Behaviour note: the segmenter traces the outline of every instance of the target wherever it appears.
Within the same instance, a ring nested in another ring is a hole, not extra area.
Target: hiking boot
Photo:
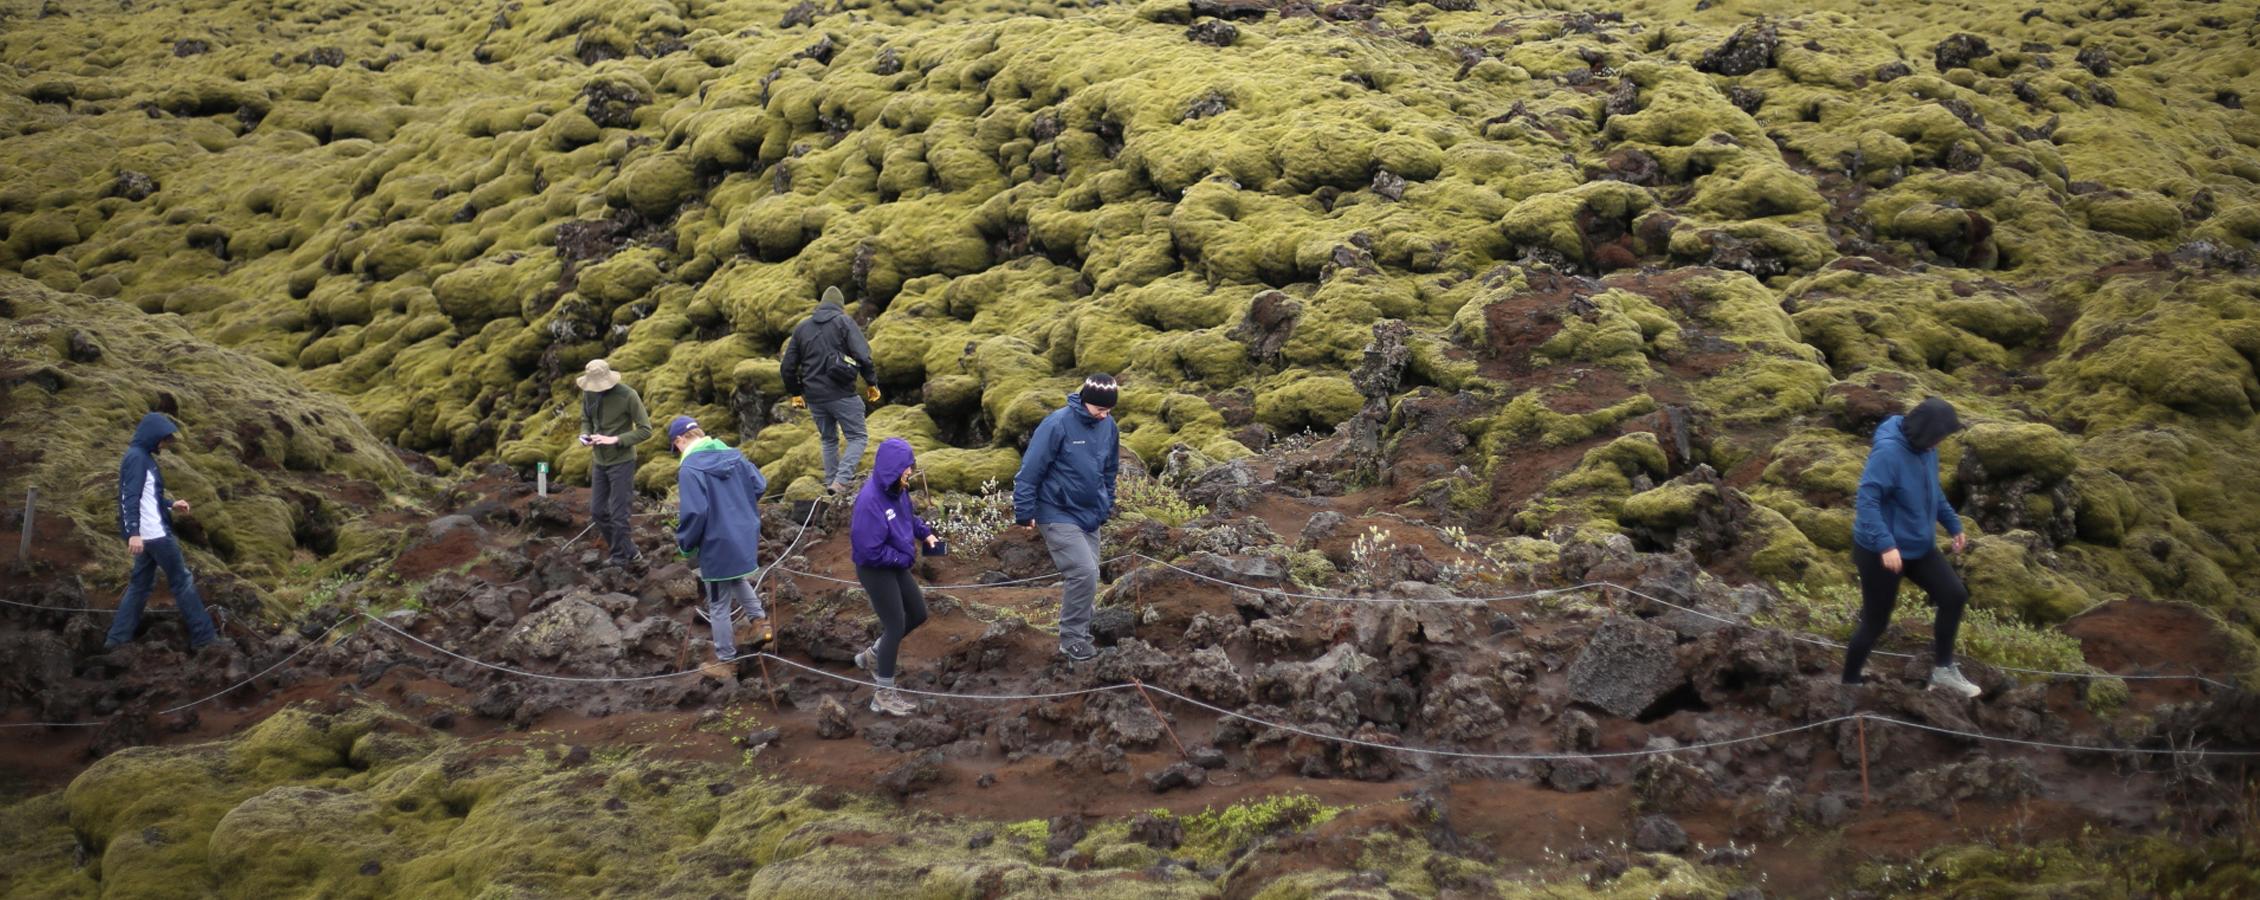
[[[875,648],[867,648],[854,655],[853,664],[860,670],[875,672]]]
[[[1957,694],[1966,699],[1979,697],[1983,691],[1978,686],[1966,679],[1960,671],[1957,663],[1940,667],[1933,667],[1928,684],[1931,689],[1942,690]]]
[[[1060,647],[1060,653],[1072,661],[1077,662],[1087,661],[1096,657],[1099,653],[1089,641],[1077,640],[1063,643]]]
[[[768,618],[762,617],[751,620],[753,634],[749,642],[752,646],[750,652],[759,652],[768,646],[774,639],[774,633]]]
[[[913,715],[917,710],[915,704],[898,690],[883,688],[875,691],[870,707],[875,712],[899,717]]]
[[[828,493],[836,496],[848,493],[850,489],[846,483],[836,482],[827,487]]]
[[[718,659],[704,664],[700,667],[700,671],[703,676],[720,681],[728,681],[734,678],[738,673],[734,660],[724,660]]]

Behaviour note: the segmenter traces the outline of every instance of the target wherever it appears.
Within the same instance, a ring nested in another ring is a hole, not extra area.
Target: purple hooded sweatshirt
[[[897,485],[903,474],[913,463],[912,447],[903,438],[887,438],[877,449],[871,478],[867,478],[856,499],[851,522],[851,560],[855,566],[873,569],[908,569],[913,565],[925,538],[932,533],[927,524],[913,513],[908,491]]]

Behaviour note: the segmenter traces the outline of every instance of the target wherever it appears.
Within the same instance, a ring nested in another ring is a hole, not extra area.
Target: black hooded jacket
[[[876,373],[865,336],[839,305],[827,302],[820,306],[812,316],[796,327],[781,359],[781,372],[787,393],[802,397],[812,405],[856,396],[855,381],[859,375],[866,383],[876,383]]]
[[[1902,435],[1916,452],[1926,451],[1935,447],[1945,438],[1961,428],[1956,411],[1948,401],[1937,397],[1931,397],[1922,401],[1903,418]]]

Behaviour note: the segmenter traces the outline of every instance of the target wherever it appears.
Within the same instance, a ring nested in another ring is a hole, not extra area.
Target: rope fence
[[[1219,716],[1320,741],[1380,751],[1460,759],[1503,761],[1620,760],[1700,751],[1759,742],[1849,722],[1896,726],[1974,741],[2060,751],[2145,756],[2260,758],[2260,750],[2232,749],[2120,747],[2031,740],[1937,726],[1872,713],[1858,712],[1753,734],[1696,743],[1627,751],[1524,753],[1481,752],[1392,744],[1321,732],[1304,725],[1276,721],[1208,703],[1166,688],[1135,681],[1053,692],[987,694],[896,688],[903,693],[939,699],[981,702],[1016,702],[1062,699],[1121,691],[1152,692]],[[366,611],[357,615],[419,646],[459,661],[513,676],[580,684],[629,684],[704,674],[701,668],[639,676],[575,676],[535,672],[475,658],[422,639]],[[282,659],[243,680],[205,697],[157,711],[158,715],[168,715],[211,702],[280,668],[355,618],[345,618]],[[740,657],[774,661],[791,668],[857,687],[879,690],[877,682],[826,670],[765,651]],[[83,722],[0,723],[0,728],[93,727],[108,724],[113,718]]]

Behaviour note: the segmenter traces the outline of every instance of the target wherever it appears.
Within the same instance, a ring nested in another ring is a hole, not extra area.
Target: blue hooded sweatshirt
[[[913,450],[903,438],[888,438],[877,448],[871,477],[866,480],[856,499],[851,522],[851,560],[856,567],[874,569],[908,569],[914,563],[926,537],[932,533],[927,524],[913,513],[909,492],[898,484],[904,472],[913,466]]]
[[[1033,433],[1014,483],[1014,522],[1073,523],[1086,532],[1095,532],[1112,516],[1119,463],[1119,437],[1115,421],[1090,415],[1078,392],[1067,395],[1067,406],[1048,415]]]
[[[1903,430],[1905,417],[1895,416],[1878,425],[1857,491],[1853,538],[1858,547],[1879,554],[1896,548],[1907,559],[1923,557],[1935,548],[1935,527],[1943,525],[1952,536],[1963,533],[1959,517],[1944,495],[1938,475],[1939,464],[1935,445],[1918,451]]]
[[[173,522],[161,472],[156,459],[158,442],[178,432],[178,426],[170,417],[161,413],[150,412],[141,419],[120,464],[118,496],[119,511],[118,520],[120,536],[129,539],[140,534],[143,495],[147,476],[154,474],[159,513],[165,533],[169,538],[175,534]]]
[[[681,551],[698,554],[701,579],[707,581],[724,581],[745,577],[758,569],[758,550],[761,523],[757,505],[767,486],[761,470],[735,449],[711,436],[695,442],[686,450],[677,473],[680,503],[676,537]]]

